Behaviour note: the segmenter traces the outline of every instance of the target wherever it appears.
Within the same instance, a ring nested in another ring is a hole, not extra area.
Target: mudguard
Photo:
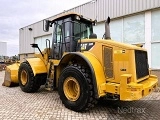
[[[36,74],[47,73],[47,67],[43,61],[39,58],[28,58],[30,59],[26,59],[30,65],[33,71],[35,77]]]
[[[102,64],[100,62],[95,56],[95,55],[89,52],[71,52],[73,53],[69,53],[63,56],[63,58],[62,58],[60,63],[59,64],[59,65],[63,63],[69,62],[72,59],[69,59],[75,57],[73,56],[78,56],[82,58],[88,65],[89,66],[92,73],[92,77],[94,86],[94,90],[96,94],[95,97],[98,98],[101,96],[104,96],[105,94],[105,92],[101,89],[101,85],[107,82],[105,80],[105,75]]]

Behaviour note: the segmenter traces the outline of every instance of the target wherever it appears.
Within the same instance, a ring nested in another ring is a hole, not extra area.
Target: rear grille
[[[104,59],[104,67],[105,71],[104,69],[106,77],[109,78],[113,78],[113,65],[112,52],[113,51],[112,48],[106,47],[104,47],[104,55],[103,53]]]
[[[149,75],[149,68],[148,63],[147,52],[145,51],[135,50],[135,57],[136,67],[136,71],[137,79],[143,78],[144,77],[148,75]]]

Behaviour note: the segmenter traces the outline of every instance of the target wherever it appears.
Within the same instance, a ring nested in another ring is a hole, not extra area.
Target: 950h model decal
[[[83,51],[87,51],[91,49],[95,44],[96,43],[90,42],[87,42],[83,43],[79,43],[80,47],[80,50]]]

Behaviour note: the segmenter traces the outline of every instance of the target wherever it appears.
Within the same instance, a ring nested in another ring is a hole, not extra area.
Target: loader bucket
[[[18,71],[20,63],[15,63],[6,67],[4,81],[2,85],[3,86],[9,87],[18,86]]]

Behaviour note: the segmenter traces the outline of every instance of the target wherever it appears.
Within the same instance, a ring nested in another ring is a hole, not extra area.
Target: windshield
[[[73,32],[74,40],[84,39],[89,38],[89,35],[93,33],[92,26],[92,24],[89,24],[83,23],[80,21],[81,22],[77,21],[73,23]]]

